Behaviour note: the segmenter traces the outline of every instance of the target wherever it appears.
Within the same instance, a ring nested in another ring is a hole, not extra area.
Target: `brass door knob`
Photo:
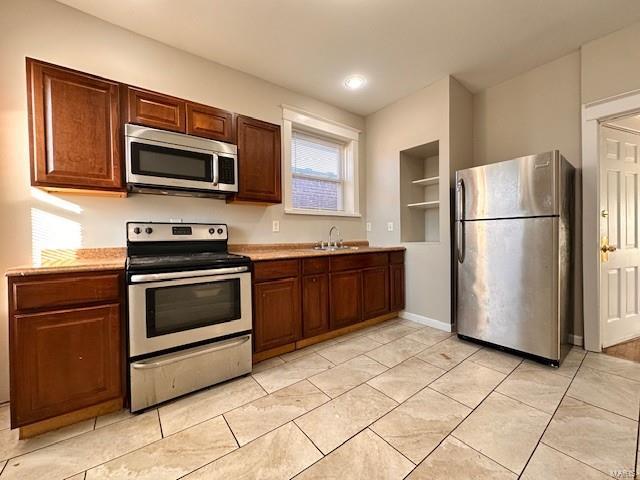
[[[604,253],[611,253],[616,251],[617,249],[618,248],[614,245],[608,245],[604,244],[606,245],[602,245],[601,250]]]

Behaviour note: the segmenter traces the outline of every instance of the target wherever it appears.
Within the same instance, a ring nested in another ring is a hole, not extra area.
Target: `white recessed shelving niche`
[[[400,182],[401,218],[401,242],[440,242],[440,187],[439,164],[439,140],[400,151]]]

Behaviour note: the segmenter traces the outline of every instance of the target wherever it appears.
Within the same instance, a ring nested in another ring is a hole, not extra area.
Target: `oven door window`
[[[131,142],[131,165],[132,173],[141,175],[208,182],[213,182],[213,154],[178,149],[162,146],[135,142]]]
[[[241,318],[240,299],[240,279],[235,279],[186,285],[151,288],[146,289],[146,303],[147,337],[154,337],[178,332],[233,321]]]

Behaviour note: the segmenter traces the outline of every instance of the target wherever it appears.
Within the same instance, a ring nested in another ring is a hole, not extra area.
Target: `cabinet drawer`
[[[388,253],[373,253],[371,254],[358,254],[342,255],[331,257],[330,262],[332,272],[369,268],[379,266],[383,266],[388,264]]]
[[[261,281],[282,278],[298,276],[299,272],[299,262],[296,258],[291,260],[278,260],[258,262],[254,263],[254,281],[258,282]]]
[[[302,259],[302,271],[303,275],[325,273],[329,271],[329,257],[319,257],[315,258]]]
[[[112,273],[85,275],[63,275],[43,278],[33,277],[24,279],[20,278],[13,280],[12,285],[13,310],[17,312],[27,310],[49,308],[104,302],[120,302],[120,273],[113,272]]]
[[[404,263],[404,259],[405,253],[404,251],[395,251],[389,253],[389,262],[392,264],[400,264]]]

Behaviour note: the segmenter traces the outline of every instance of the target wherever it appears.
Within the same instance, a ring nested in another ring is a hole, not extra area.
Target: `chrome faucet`
[[[329,233],[329,245],[327,246],[331,247],[332,245],[332,235],[334,231],[334,229],[337,233],[339,238],[340,236],[340,232],[338,228],[334,225],[330,228]],[[337,244],[338,243],[334,242],[333,247],[337,246]]]

